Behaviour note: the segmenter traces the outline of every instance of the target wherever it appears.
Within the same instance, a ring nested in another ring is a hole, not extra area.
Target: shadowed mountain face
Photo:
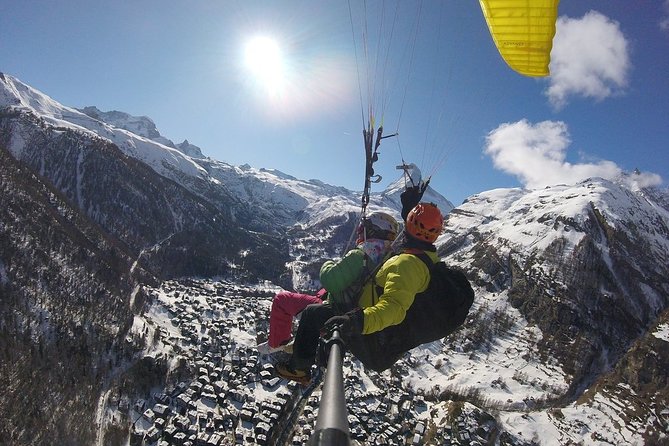
[[[185,275],[221,275],[230,273],[230,264],[245,262],[239,253],[251,249],[266,253],[264,266],[250,274],[267,274],[266,278],[277,278],[286,260],[286,249],[276,237],[249,232],[241,226],[245,213],[234,198],[219,191],[206,199],[191,192],[176,182],[160,175],[143,163],[122,153],[116,145],[86,133],[71,129],[59,129],[46,125],[31,113],[0,112],[0,144],[7,148],[19,135],[24,144],[18,159],[57,188],[72,205],[77,207],[103,230],[123,242],[136,259],[158,277],[171,277]],[[237,220],[232,219],[232,209],[237,213]]]
[[[123,244],[107,236],[80,212],[70,206],[61,194],[0,148],[0,369],[0,384],[3,390],[0,400],[0,444],[91,444],[94,414],[101,383],[113,365],[134,351],[123,346],[123,340],[133,320],[133,304],[142,307],[142,292],[133,291],[137,280],[150,281],[150,276],[137,268],[135,279],[129,274],[132,263],[131,255]]]

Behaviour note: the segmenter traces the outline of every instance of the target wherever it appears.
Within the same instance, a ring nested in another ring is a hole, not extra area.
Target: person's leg
[[[296,335],[290,365],[294,369],[308,370],[314,362],[315,357],[317,352],[321,329],[327,320],[335,315],[334,309],[330,306],[326,304],[312,304],[305,308],[300,321]]]
[[[318,304],[322,303],[321,299],[316,296],[285,291],[277,293],[273,300],[270,315],[270,323],[268,343],[270,347],[274,348],[278,347],[290,339],[292,331],[292,322],[295,315],[302,311],[310,304]]]
[[[380,372],[389,368],[401,357],[403,353],[399,353],[397,346],[393,344],[392,340],[388,338],[387,334],[382,331],[366,335],[357,335],[350,337],[344,339],[347,348],[350,353],[363,363],[366,368]]]

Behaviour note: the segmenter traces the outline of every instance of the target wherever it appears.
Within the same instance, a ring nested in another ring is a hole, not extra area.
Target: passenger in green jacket
[[[358,227],[356,247],[352,249],[339,261],[329,260],[322,265],[320,272],[320,280],[323,288],[315,295],[306,294],[289,291],[281,291],[274,296],[270,312],[268,340],[256,346],[260,354],[270,354],[280,351],[289,351],[293,348],[290,342],[294,317],[300,313],[309,305],[322,303],[327,300],[339,315],[345,313],[357,306],[357,297],[364,281],[390,251],[391,243],[399,235],[400,226],[392,216],[383,212],[373,212],[364,218]]]
[[[277,372],[283,377],[300,381],[310,380],[309,370],[315,359],[320,334],[323,329],[327,330],[338,327],[350,351],[366,365],[370,364],[372,368],[378,356],[384,354],[377,346],[378,337],[368,335],[379,332],[385,328],[402,322],[416,295],[426,290],[430,280],[430,272],[427,265],[417,255],[425,253],[435,264],[438,260],[434,243],[441,232],[443,224],[443,215],[433,203],[420,203],[408,213],[399,254],[385,261],[375,274],[366,281],[357,295],[357,306],[344,314],[338,314],[331,305],[310,305],[304,310],[297,333],[290,361],[277,366]]]
[[[321,284],[328,292],[328,301],[337,313],[344,313],[351,310],[357,306],[357,299],[361,288],[365,281],[372,272],[385,258],[391,249],[391,244],[399,234],[400,226],[391,215],[381,212],[374,212],[363,219],[357,230],[356,248],[351,249],[342,259],[325,261],[321,268],[319,277]]]

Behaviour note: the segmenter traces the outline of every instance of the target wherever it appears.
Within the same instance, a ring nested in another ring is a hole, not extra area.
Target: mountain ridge
[[[142,116],[136,117],[124,112],[118,111],[103,112],[94,106],[88,106],[78,110],[92,118],[121,129],[127,130],[135,134],[157,142],[171,148],[174,148],[187,155],[193,158],[204,158],[200,148],[190,143],[186,140],[179,144],[176,144],[168,138],[162,136],[158,130],[153,120],[146,116]]]
[[[259,184],[275,177],[274,183],[297,188],[304,194],[314,191],[324,195],[347,195],[348,207],[359,212],[359,192],[350,191],[315,180],[302,181],[276,170],[246,166],[236,167],[220,161],[204,158],[192,158],[171,146],[149,139],[148,135],[159,134],[149,117],[133,117],[123,112],[102,112],[89,106],[90,113],[104,120],[99,120],[73,108],[63,106],[42,93],[7,74],[0,74],[0,107],[29,111],[58,127],[70,128],[92,134],[96,137],[108,139],[115,144],[127,155],[146,163],[160,174],[180,183],[195,193],[205,197],[209,194],[220,194],[220,188],[229,193],[244,193],[248,190],[263,190],[258,187],[250,187],[239,180],[239,174]],[[371,207],[382,208],[399,216],[398,193],[392,193],[393,198],[389,201],[384,198],[387,191],[372,193]],[[435,201],[445,212],[454,207],[451,203],[429,187],[425,197]],[[105,122],[105,116],[110,121],[132,128],[135,121],[142,122],[140,135],[121,127],[115,127]],[[260,195],[256,202],[272,201],[272,193]],[[23,147],[19,144],[8,147],[19,157]],[[282,224],[292,225],[296,222],[288,214]],[[319,217],[310,213],[307,208],[306,215],[318,221]],[[238,186],[228,185],[233,179],[237,181]],[[305,211],[292,207],[289,212]],[[260,222],[266,231],[268,224]],[[396,186],[390,185],[388,191],[392,191]],[[290,195],[292,191],[286,186],[286,192]],[[251,217],[251,224],[255,223]]]

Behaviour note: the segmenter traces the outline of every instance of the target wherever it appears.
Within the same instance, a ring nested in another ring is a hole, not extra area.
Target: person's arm
[[[425,290],[429,282],[430,276],[428,268],[418,257],[409,254],[397,256],[390,260],[390,264],[384,267],[385,280],[382,294],[375,305],[363,309],[364,320],[362,333],[367,334],[377,332],[389,326],[401,323],[404,319],[407,311],[413,302],[416,294]]]
[[[321,285],[331,293],[340,293],[355,282],[360,276],[364,268],[364,253],[358,248],[350,250],[340,261],[327,260],[322,266],[320,272],[320,277]]]
[[[402,207],[401,215],[404,222],[406,222],[407,217],[409,213],[420,201],[429,183],[429,179],[427,182],[421,182],[417,185],[407,187],[403,193],[400,196]]]

